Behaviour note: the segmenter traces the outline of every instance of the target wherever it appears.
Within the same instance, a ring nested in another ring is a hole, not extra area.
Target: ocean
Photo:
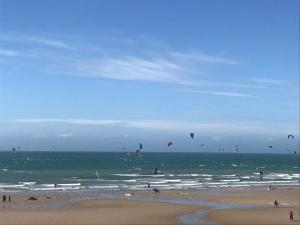
[[[17,151],[16,153],[8,152],[0,152],[0,192],[19,192],[34,191],[47,192],[56,191],[109,190],[146,190],[148,185],[164,190],[178,190],[212,188],[261,186],[278,185],[299,185],[300,178],[299,163],[299,155],[277,154],[254,154],[222,153],[143,153],[141,157],[137,157],[135,153],[119,152],[115,153],[101,152],[27,152]],[[263,171],[263,176],[260,180],[259,171]],[[158,173],[154,174],[155,167]]]

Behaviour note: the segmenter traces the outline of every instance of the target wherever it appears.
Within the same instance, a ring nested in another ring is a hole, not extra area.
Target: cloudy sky
[[[36,1],[0,0],[0,150],[8,150],[14,145],[29,150],[99,150],[120,151],[124,147],[135,150],[138,142],[144,142],[145,150],[154,151],[164,151],[169,140],[174,141],[174,151],[198,151],[201,142],[208,146],[206,150],[215,151],[220,148],[230,151],[238,143],[245,152],[265,151],[268,145],[274,145],[274,151],[281,152],[298,148],[299,124],[299,1],[254,0],[248,1],[203,1],[148,1],[142,0],[78,1]],[[296,135],[293,144],[286,139],[289,133]],[[192,142],[188,136],[190,132],[197,134]]]

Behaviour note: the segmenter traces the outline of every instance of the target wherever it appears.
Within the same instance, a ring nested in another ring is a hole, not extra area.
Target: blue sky
[[[137,142],[144,142],[149,151],[164,151],[167,141],[174,140],[174,151],[199,151],[199,143],[205,143],[212,151],[222,147],[229,151],[239,142],[245,151],[265,151],[268,144],[277,145],[274,151],[285,152],[289,149],[299,148],[299,1],[265,1],[146,1],[142,0],[82,1],[15,1],[0,0],[0,149],[4,150],[18,144],[25,149],[48,150],[53,145],[66,149],[119,150],[124,146],[135,150]],[[289,133],[295,134],[296,138],[293,143],[286,140]],[[196,132],[196,137],[192,144],[188,136],[189,132]]]

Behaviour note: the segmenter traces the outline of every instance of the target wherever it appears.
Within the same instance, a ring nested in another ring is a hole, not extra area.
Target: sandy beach
[[[91,199],[72,202],[72,196],[63,194],[47,196],[45,195],[36,195],[38,201],[28,201],[28,195],[22,195],[13,196],[11,203],[1,203],[0,219],[0,224],[18,224],[22,225],[29,224],[74,224],[78,225],[93,224],[159,224],[163,225],[168,224],[187,224],[190,222],[179,220],[179,216],[191,214],[198,211],[206,213],[205,217],[198,220],[199,224],[240,224],[250,225],[255,224],[272,224],[276,225],[295,224],[299,224],[299,195],[300,187],[279,187],[271,191],[266,190],[265,188],[227,189],[215,191],[208,190],[179,192],[174,191],[164,192],[154,198],[158,200],[169,199],[177,199],[178,201],[187,200],[199,201],[199,205],[178,204],[166,203],[154,201],[143,201],[130,199],[118,199],[114,200],[100,199]],[[217,206],[226,206],[231,204],[236,205],[232,208],[216,209],[215,207],[206,205],[206,203],[213,203]],[[153,197],[153,194],[148,192],[136,192],[136,195],[141,197]],[[294,222],[289,222],[289,212],[292,209],[294,213]],[[272,204],[275,198],[280,204],[280,208],[274,208]],[[62,207],[59,203],[69,203]],[[47,205],[56,206],[47,208]],[[194,224],[197,219],[193,218]]]
[[[201,209],[200,207],[160,203],[126,200],[86,200],[80,202],[72,207],[64,209],[38,210],[39,209],[31,210],[11,210],[7,209],[0,212],[0,224],[46,224],[115,224],[153,224],[157,225],[174,224],[180,224],[176,219],[178,215],[188,214]]]

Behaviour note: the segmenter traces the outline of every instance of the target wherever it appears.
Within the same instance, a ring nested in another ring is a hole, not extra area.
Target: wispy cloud
[[[229,58],[219,56],[204,54],[199,52],[189,53],[171,52],[170,55],[172,55],[172,56],[182,60],[190,60],[207,63],[218,64],[225,64],[234,65],[241,64],[237,61]]]
[[[262,78],[254,78],[246,83],[244,79],[232,79],[232,77],[223,77],[221,82],[218,78],[220,75],[218,70],[219,66],[226,67],[230,70],[244,65],[243,63],[233,58],[218,54],[205,52],[195,49],[184,51],[175,50],[160,43],[162,47],[158,49],[152,45],[148,41],[143,45],[143,39],[136,40],[125,37],[107,37],[108,40],[113,40],[114,44],[104,47],[102,42],[104,38],[91,41],[71,36],[62,36],[51,34],[30,35],[26,34],[13,33],[5,35],[1,34],[0,39],[6,41],[10,41],[11,46],[15,41],[18,45],[23,44],[22,48],[30,57],[22,59],[22,63],[14,62],[18,68],[23,69],[38,70],[38,72],[50,75],[65,75],[72,76],[91,77],[121,81],[136,81],[171,84],[198,87],[206,86],[213,87],[217,91],[203,92],[203,94],[238,97],[253,97],[253,96],[241,93],[223,92],[219,90],[230,87],[237,89],[262,89],[272,84],[283,84],[285,81]],[[14,50],[0,49],[0,55],[11,56],[15,56],[21,53]],[[136,46],[143,46],[143,49],[135,49]],[[119,38],[122,43],[121,47],[118,44]],[[44,65],[41,69],[41,63]]]
[[[80,61],[77,67],[77,71],[82,75],[107,78],[117,80],[129,80],[144,81],[148,81],[171,82],[169,83],[178,82],[181,80],[179,72],[183,69],[180,65],[177,65],[169,61],[162,59],[145,59],[129,56],[118,58],[108,58],[85,61]]]
[[[288,84],[288,82],[283,80],[274,79],[262,78],[254,78],[250,80],[256,83],[262,84],[277,85],[284,85]]]
[[[109,125],[121,123],[123,121],[117,120],[99,120],[81,119],[64,119],[50,118],[42,119],[36,118],[38,119],[35,118],[31,119],[19,119],[13,120],[10,122],[25,123],[68,123],[73,124],[92,125]]]
[[[62,137],[65,138],[70,137],[74,134],[70,133],[62,133],[64,134],[59,134],[58,137]]]
[[[67,43],[63,41],[56,38],[48,37],[50,35],[29,35],[20,33],[16,33],[12,32],[13,33],[0,33],[0,41],[10,43],[14,43],[23,44],[23,45],[31,48],[34,46],[28,46],[34,44],[38,44],[43,46],[50,47],[58,49],[66,49],[70,50],[73,49],[70,44]]]
[[[253,95],[248,94],[233,92],[229,92],[213,91],[208,91],[198,90],[184,89],[183,91],[195,93],[210,95],[222,96],[231,97],[236,97],[249,98],[258,97]]]
[[[189,132],[192,130],[197,131],[201,133],[211,132],[212,133],[241,133],[256,134],[258,133],[262,134],[269,133],[283,133],[290,132],[291,129],[295,129],[291,124],[287,124],[273,123],[272,124],[261,122],[204,122],[185,121],[171,120],[104,120],[82,119],[54,119],[50,118],[42,119],[36,119],[19,119],[6,121],[6,122],[21,123],[38,123],[42,124],[55,123],[65,123],[81,125],[106,126],[122,127],[127,128],[132,128],[163,131],[180,133],[185,132]],[[296,128],[295,133],[299,132]]]
[[[11,57],[15,56],[20,55],[20,52],[14,50],[8,49],[6,49],[0,48],[0,55]]]
[[[232,65],[239,64],[237,61],[212,55],[198,54],[197,53],[177,52],[171,51],[173,52],[165,52],[151,56],[140,56],[128,55],[96,58],[79,60],[75,65],[73,73],[82,76],[102,77],[103,78],[118,80],[143,81],[147,81],[168,83],[192,86],[215,85],[215,83],[199,79],[199,75],[204,73],[199,63],[220,64],[225,64]]]
[[[68,49],[69,50],[73,48],[68,44],[64,42],[59,40],[55,40],[41,37],[36,37],[32,36],[30,37],[26,37],[26,39],[32,42],[33,42],[44,45],[51,47],[64,49]]]

